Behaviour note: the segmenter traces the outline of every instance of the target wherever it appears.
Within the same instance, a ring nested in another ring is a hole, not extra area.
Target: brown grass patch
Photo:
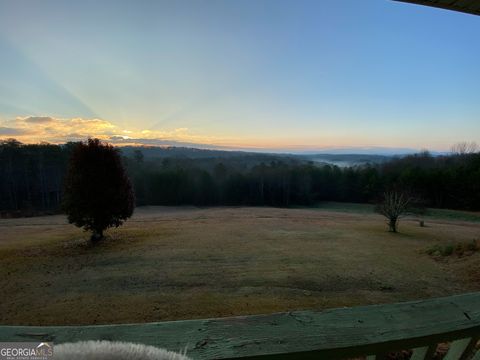
[[[401,222],[399,235],[387,233],[382,217],[372,214],[345,213],[321,210],[257,208],[153,208],[139,209],[133,219],[120,228],[108,231],[106,240],[95,246],[90,245],[87,233],[66,224],[62,216],[4,220],[0,221],[0,285],[5,295],[0,304],[1,324],[49,325],[60,324],[91,324],[141,322],[263,313],[301,309],[314,309],[400,301],[439,296],[477,290],[480,284],[480,253],[446,262],[434,262],[423,250],[429,247],[470,240],[478,236],[480,224],[439,220],[429,221],[428,227],[421,228],[415,220]]]

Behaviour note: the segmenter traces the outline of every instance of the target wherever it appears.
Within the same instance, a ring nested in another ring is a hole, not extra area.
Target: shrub
[[[436,245],[431,247],[426,250],[426,253],[431,256],[440,256],[445,257],[449,256],[456,255],[460,257],[466,255],[471,255],[475,252],[480,251],[480,247],[477,240],[473,240],[469,242],[461,242],[454,244],[440,245]]]

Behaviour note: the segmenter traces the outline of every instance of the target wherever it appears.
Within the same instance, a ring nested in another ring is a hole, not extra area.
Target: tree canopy
[[[393,188],[405,190],[421,200],[424,207],[443,208],[480,211],[480,153],[472,153],[461,150],[448,155],[433,155],[427,152],[395,158],[379,163],[341,167],[329,164],[308,161],[308,157],[226,152],[227,156],[218,151],[199,151],[195,159],[180,148],[166,149],[163,157],[155,157],[151,149],[138,147],[133,151],[123,148],[115,148],[117,168],[123,164],[135,191],[137,205],[197,205],[202,206],[223,205],[276,206],[310,206],[323,201],[360,202],[376,203],[386,191]],[[71,154],[77,147],[77,142],[60,145],[46,144],[22,144],[14,140],[0,141],[0,216],[26,216],[59,212],[66,180],[65,174]],[[100,174],[102,169],[94,171]]]
[[[132,215],[135,203],[133,189],[124,167],[118,150],[111,145],[103,144],[97,139],[90,139],[86,142],[79,143],[73,148],[65,180],[65,191],[63,199],[63,203],[69,222],[93,232],[92,240],[97,240],[103,237],[103,231],[110,227],[118,227],[128,218]]]

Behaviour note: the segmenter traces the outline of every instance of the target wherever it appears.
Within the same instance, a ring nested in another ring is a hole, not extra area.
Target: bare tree
[[[477,143],[475,142],[460,142],[458,143],[453,145],[451,149],[452,154],[461,155],[472,154],[478,152],[480,149]]]
[[[377,205],[375,210],[380,214],[386,217],[388,220],[389,231],[394,233],[398,232],[397,231],[398,222],[401,217],[406,215],[411,204],[413,199],[403,191],[395,190],[391,190],[384,193],[382,201]]]

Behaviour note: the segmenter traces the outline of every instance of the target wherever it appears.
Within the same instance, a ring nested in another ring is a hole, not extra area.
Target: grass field
[[[368,206],[329,203],[313,209],[241,208],[176,208],[152,207],[138,208],[133,218],[120,228],[108,231],[105,241],[95,246],[90,245],[87,234],[67,223],[63,216],[0,220],[0,285],[2,296],[0,304],[0,323],[32,325],[125,323],[263,313],[298,309],[314,309],[400,301],[480,290],[480,252],[467,256],[431,257],[424,252],[430,247],[480,239],[480,224],[475,213],[433,211],[425,217],[426,227],[420,227],[415,219],[406,219],[400,223],[399,234],[387,233],[384,219],[372,213]]]

